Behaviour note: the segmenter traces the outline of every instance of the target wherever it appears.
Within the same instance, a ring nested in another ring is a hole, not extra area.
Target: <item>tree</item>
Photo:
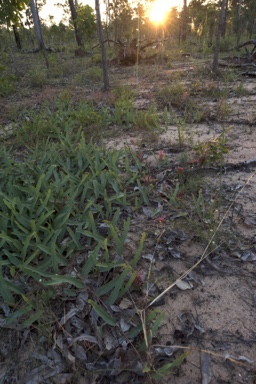
[[[128,0],[114,0],[108,4],[108,12],[110,19],[110,29],[112,33],[112,38],[116,41],[120,40],[125,39],[129,40],[132,36],[132,21],[134,13],[137,15],[140,14],[139,10],[141,6],[140,2],[134,10],[133,10]]]
[[[34,24],[35,32],[37,38],[38,44],[38,49],[41,50],[45,50],[45,47],[41,30],[40,20],[38,15],[38,11],[34,0],[30,0],[30,7]]]
[[[40,21],[37,8],[35,2],[35,0],[30,0],[30,7],[34,24],[35,31],[38,43],[38,50],[42,51],[45,61],[47,69],[48,67],[49,69],[49,62],[47,57],[45,45],[44,43],[42,34],[41,29]]]
[[[103,77],[104,87],[104,91],[108,91],[109,89],[109,81],[107,65],[107,61],[105,47],[103,39],[103,33],[101,19],[100,9],[99,0],[95,0],[95,8],[96,12],[97,24],[98,37],[100,45],[101,51],[102,61]]]
[[[181,38],[184,43],[186,41],[187,33],[187,0],[183,0],[183,4],[182,19],[182,23]]]
[[[17,25],[13,24],[12,26],[14,34],[16,44],[17,48],[17,49],[21,50],[22,48],[20,37],[17,27]]]
[[[77,26],[79,30],[80,34],[88,40],[95,36],[95,35],[97,28],[95,14],[94,10],[88,5],[83,6],[79,5],[77,8]]]
[[[82,40],[79,29],[78,28],[77,17],[77,13],[75,5],[73,0],[68,0],[71,14],[71,16],[73,23],[75,32],[76,42],[77,40],[77,44],[80,48],[82,45]]]
[[[227,0],[222,0],[221,5],[221,9],[220,13],[219,20],[218,28],[216,34],[216,43],[213,61],[212,70],[214,77],[216,77],[218,68],[218,60],[220,48],[220,42],[223,29],[225,20],[226,4]]]
[[[7,24],[9,27],[11,23],[17,24],[15,23],[18,23],[21,18],[21,13],[29,3],[29,0],[0,0],[0,24]]]
[[[192,0],[188,6],[189,14],[194,24],[195,31],[200,38],[207,38],[208,44],[210,47],[213,42],[214,33],[216,32],[216,26],[218,23],[219,8],[220,4],[217,0],[210,0],[206,2],[203,0]]]

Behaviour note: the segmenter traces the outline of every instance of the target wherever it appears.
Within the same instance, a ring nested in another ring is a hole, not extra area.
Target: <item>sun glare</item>
[[[170,9],[170,4],[166,4],[169,3],[165,0],[156,0],[153,4],[150,10],[150,14],[149,15],[150,21],[155,22],[153,23],[159,24],[163,22],[165,18],[167,13]]]

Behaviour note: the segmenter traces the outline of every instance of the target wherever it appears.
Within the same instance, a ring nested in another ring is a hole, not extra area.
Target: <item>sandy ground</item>
[[[157,165],[157,151],[164,150],[170,164],[178,164],[181,154],[185,151],[189,152],[194,144],[216,138],[226,129],[233,127],[227,134],[230,149],[224,160],[224,170],[221,180],[225,204],[219,213],[223,221],[218,231],[221,235],[221,246],[210,253],[183,281],[185,285],[175,286],[164,295],[162,303],[155,306],[165,313],[165,319],[161,326],[157,345],[163,348],[179,346],[179,351],[188,352],[185,362],[169,376],[159,380],[159,384],[198,384],[219,383],[232,384],[241,383],[256,384],[256,187],[256,115],[255,111],[256,93],[256,78],[247,78],[244,84],[250,93],[239,98],[230,96],[228,99],[229,113],[222,122],[212,121],[196,124],[188,124],[183,132],[185,148],[177,152],[178,136],[177,126],[169,125],[157,138],[154,143],[141,145],[145,139],[142,135],[132,132],[106,142],[107,146],[117,148],[128,147],[132,150],[142,151],[145,156],[145,164],[153,170]],[[188,232],[186,236],[168,244],[168,238],[172,231],[184,231],[178,224],[173,230],[168,224],[153,222],[147,229],[150,234],[146,242],[143,255],[152,254],[155,260],[144,262],[144,267],[147,271],[152,270],[151,280],[155,286],[157,294],[161,293],[190,268],[197,263],[205,252],[205,246]],[[19,361],[19,365],[25,365],[32,349],[37,347],[31,341],[28,355],[24,354],[23,341],[17,343],[17,353],[14,360],[15,351],[7,346],[7,341],[14,337],[9,329],[0,343],[1,360],[0,365],[0,378],[6,378],[6,363],[12,365],[11,360]],[[75,378],[60,365],[61,376],[47,380],[28,379],[25,366],[22,370],[23,384],[48,383],[119,383],[118,378],[113,378],[109,381],[87,381],[85,376]],[[141,96],[137,101],[140,108],[147,105],[149,96],[157,87],[148,80],[140,81],[134,77],[127,78],[124,74],[122,83],[139,86]],[[139,234],[145,230],[146,223],[145,214],[134,221],[134,230],[129,234],[131,246],[136,248],[136,242]],[[208,175],[208,182],[214,186],[220,184],[220,175],[214,171]],[[253,166],[232,168],[232,164],[251,161]],[[173,71],[166,71],[158,82],[162,85]],[[170,362],[170,355],[163,353],[161,362]],[[20,331],[21,339],[29,340],[24,330]],[[212,101],[207,107],[214,109],[216,105]],[[170,247],[178,250],[176,258]],[[142,378],[135,383],[148,383]],[[10,129],[10,125],[6,125],[6,130]],[[157,346],[152,343],[152,350]],[[168,183],[168,172],[165,179]],[[38,363],[43,360],[37,357]]]
[[[233,243],[233,252],[225,252],[225,238],[221,248],[208,257],[210,263],[203,261],[195,270],[197,280],[185,278],[185,281],[192,283],[190,289],[182,290],[176,287],[169,290],[165,296],[165,303],[160,307],[167,316],[161,329],[160,345],[184,345],[189,353],[185,361],[174,376],[159,381],[163,384],[232,383],[256,383],[256,272],[255,268],[256,254],[256,119],[255,111],[256,91],[256,80],[247,79],[245,86],[253,94],[239,98],[229,98],[228,103],[231,112],[225,122],[217,122],[189,125],[184,133],[184,143],[191,147],[191,142],[196,143],[216,138],[226,129],[233,127],[227,135],[231,150],[225,157],[225,163],[230,165],[245,162],[254,162],[252,168],[228,170],[222,175],[223,188],[228,192],[229,205],[221,214],[226,216],[224,223],[232,218],[236,233]],[[183,255],[179,259],[166,255],[162,257],[154,243],[148,244],[147,250],[155,255],[155,262],[152,268],[155,272],[160,293],[199,259],[206,249],[191,239],[179,245]],[[178,162],[180,154],[174,153],[173,149],[179,140],[177,126],[169,126],[167,130],[159,136],[156,146],[164,149],[171,163]],[[107,145],[121,148],[125,146],[134,150],[141,138],[134,135],[107,142]],[[157,166],[156,154],[149,154],[145,161],[152,167]],[[209,181],[214,185],[219,184],[219,175],[214,175]],[[161,231],[168,232],[168,226],[162,225]],[[205,357],[204,351],[208,357],[206,366],[202,361]],[[246,259],[246,252],[251,254]],[[143,99],[139,103],[143,105]]]

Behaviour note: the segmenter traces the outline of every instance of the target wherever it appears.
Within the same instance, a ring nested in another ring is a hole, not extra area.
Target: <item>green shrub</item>
[[[41,88],[45,85],[47,84],[47,73],[46,71],[42,69],[38,69],[34,68],[33,70],[30,70],[28,74],[29,78],[30,86],[32,87],[36,87]]]
[[[185,96],[186,94],[184,87],[181,83],[176,83],[178,84],[165,86],[157,90],[156,96],[156,100],[159,107],[163,107],[168,106],[168,107],[172,106],[179,107],[183,106],[186,98]]]
[[[16,80],[16,76],[9,74],[6,73],[7,68],[5,66],[1,65],[0,66],[0,96],[5,97],[9,95],[14,92],[14,83]]]

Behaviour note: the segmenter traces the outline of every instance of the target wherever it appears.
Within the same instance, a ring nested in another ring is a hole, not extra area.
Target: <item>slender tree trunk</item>
[[[69,2],[69,3],[71,14],[72,19],[75,31],[75,35],[77,43],[77,44],[80,48],[82,45],[82,40],[81,36],[77,27],[77,14],[75,5],[73,0],[68,0]]]
[[[12,25],[12,26],[14,34],[16,44],[17,48],[17,49],[21,50],[22,48],[20,37],[19,33],[15,24]]]
[[[238,46],[241,36],[241,17],[242,1],[244,0],[239,0],[238,5],[238,11],[237,28],[237,44]]]
[[[101,19],[100,9],[99,0],[95,0],[95,6],[97,22],[98,37],[101,49],[102,65],[103,73],[104,91],[108,91],[109,89],[109,79],[108,74],[107,61],[105,47],[103,39],[103,33]]]
[[[183,8],[182,23],[182,29],[181,34],[182,38],[182,42],[185,42],[187,37],[187,0],[184,0],[183,4]]]
[[[18,67],[16,59],[15,54],[12,43],[11,39],[11,35],[8,23],[7,25],[7,29],[10,43],[11,53],[13,61],[14,68],[16,76],[19,76]]]
[[[48,67],[49,69],[49,62],[47,56],[45,45],[44,43],[42,34],[41,29],[40,21],[37,8],[35,2],[35,0],[30,0],[30,6],[33,20],[34,24],[35,31],[38,43],[38,49],[42,51],[45,61],[47,69]]]
[[[38,43],[38,46],[39,50],[45,50],[45,47],[42,35],[41,29],[40,22],[36,5],[34,0],[30,0],[30,6],[34,24],[35,31]]]
[[[226,33],[227,20],[228,10],[228,6],[229,0],[226,1],[225,13],[224,18],[222,31],[221,36],[224,37],[225,37]]]
[[[213,61],[212,68],[212,70],[214,78],[216,77],[218,69],[218,61],[220,48],[220,44],[221,36],[223,28],[224,22],[225,17],[226,5],[227,0],[222,0],[221,7],[220,15],[219,18],[219,22],[216,34],[216,44]]]

